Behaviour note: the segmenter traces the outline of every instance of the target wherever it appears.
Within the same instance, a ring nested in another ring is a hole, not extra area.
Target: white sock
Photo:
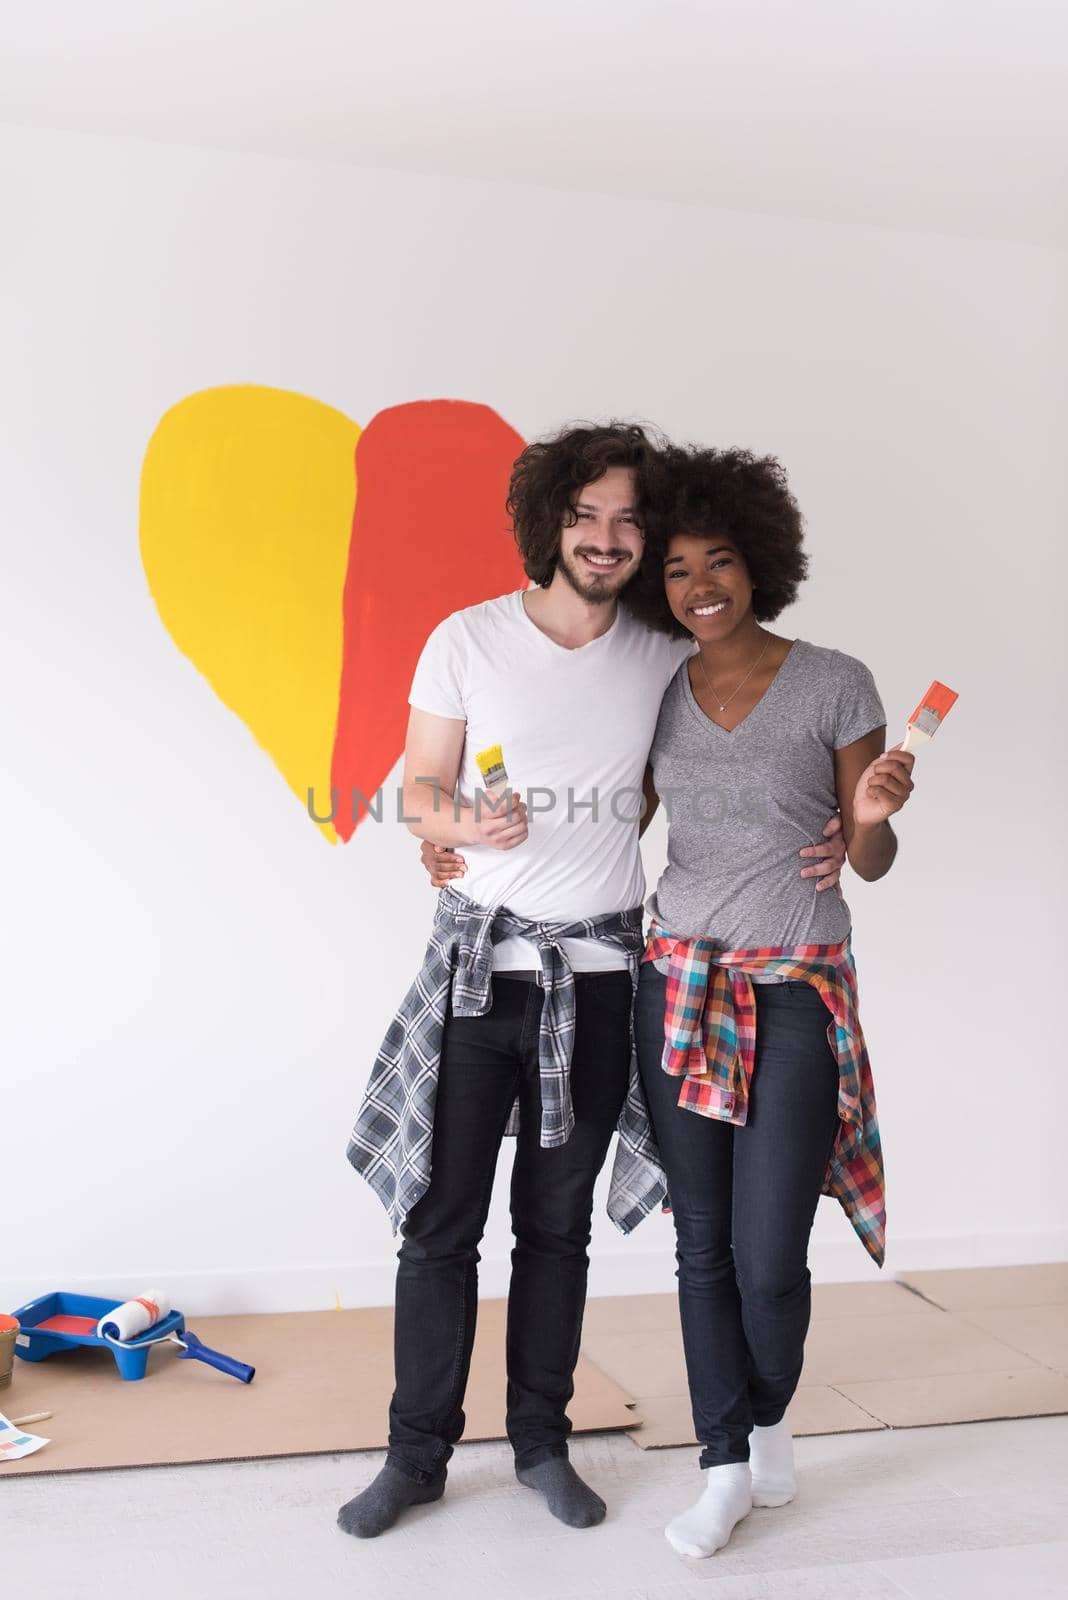
[[[792,1437],[785,1417],[778,1423],[768,1427],[754,1426],[750,1435],[750,1464],[752,1475],[752,1505],[759,1507],[778,1507],[786,1504],[795,1497],[797,1490]]]
[[[707,1557],[726,1544],[735,1525],[748,1514],[753,1504],[750,1467],[747,1463],[730,1463],[704,1469],[705,1485],[700,1499],[686,1512],[675,1518],[665,1529],[666,1539],[679,1554],[694,1557]]]

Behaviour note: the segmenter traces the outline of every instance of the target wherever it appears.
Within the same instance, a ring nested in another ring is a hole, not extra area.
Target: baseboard
[[[347,1308],[389,1304],[393,1298],[395,1259],[360,1263],[353,1261],[269,1268],[169,1272],[155,1267],[146,1273],[117,1270],[112,1274],[41,1283],[12,1276],[0,1278],[0,1312],[15,1308],[51,1288],[91,1294],[133,1296],[152,1286],[168,1292],[172,1305],[193,1316]],[[1029,1264],[1068,1260],[1068,1228],[1037,1233],[929,1236],[891,1239],[884,1273],[880,1274],[854,1238],[813,1242],[809,1259],[814,1281],[837,1282],[890,1277],[903,1271]],[[634,1248],[623,1240],[615,1250],[598,1253],[591,1264],[590,1293],[595,1296],[626,1295],[675,1291],[674,1257],[666,1242],[663,1249]],[[484,1256],[480,1268],[480,1290],[486,1298],[506,1295],[511,1262],[504,1254]]]

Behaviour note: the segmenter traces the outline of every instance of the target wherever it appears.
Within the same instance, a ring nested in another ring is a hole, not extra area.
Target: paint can
[[[20,1325],[14,1317],[0,1314],[0,1390],[11,1385],[16,1339],[20,1331]]]

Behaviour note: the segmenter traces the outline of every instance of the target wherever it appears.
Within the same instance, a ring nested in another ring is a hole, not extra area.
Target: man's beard
[[[592,604],[606,604],[615,600],[634,574],[636,563],[607,572],[603,577],[594,576],[587,579],[571,566],[570,560],[561,554],[558,560],[558,567],[569,586],[586,602]]]

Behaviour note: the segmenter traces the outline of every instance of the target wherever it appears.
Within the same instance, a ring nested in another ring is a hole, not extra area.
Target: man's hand
[[[819,858],[819,864],[801,868],[801,878],[819,877],[816,887],[817,892],[830,888],[838,888],[841,872],[846,860],[846,848],[840,815],[833,814],[822,832],[827,843],[802,848],[799,853],[802,857]]]
[[[465,875],[467,869],[464,857],[449,847],[434,844],[425,840],[421,845],[420,856],[422,864],[430,876],[432,887],[440,888]]]
[[[528,836],[527,806],[516,793],[503,792],[498,796],[480,797],[480,804],[465,813],[470,843],[483,844],[498,850],[511,850],[525,841]]]

